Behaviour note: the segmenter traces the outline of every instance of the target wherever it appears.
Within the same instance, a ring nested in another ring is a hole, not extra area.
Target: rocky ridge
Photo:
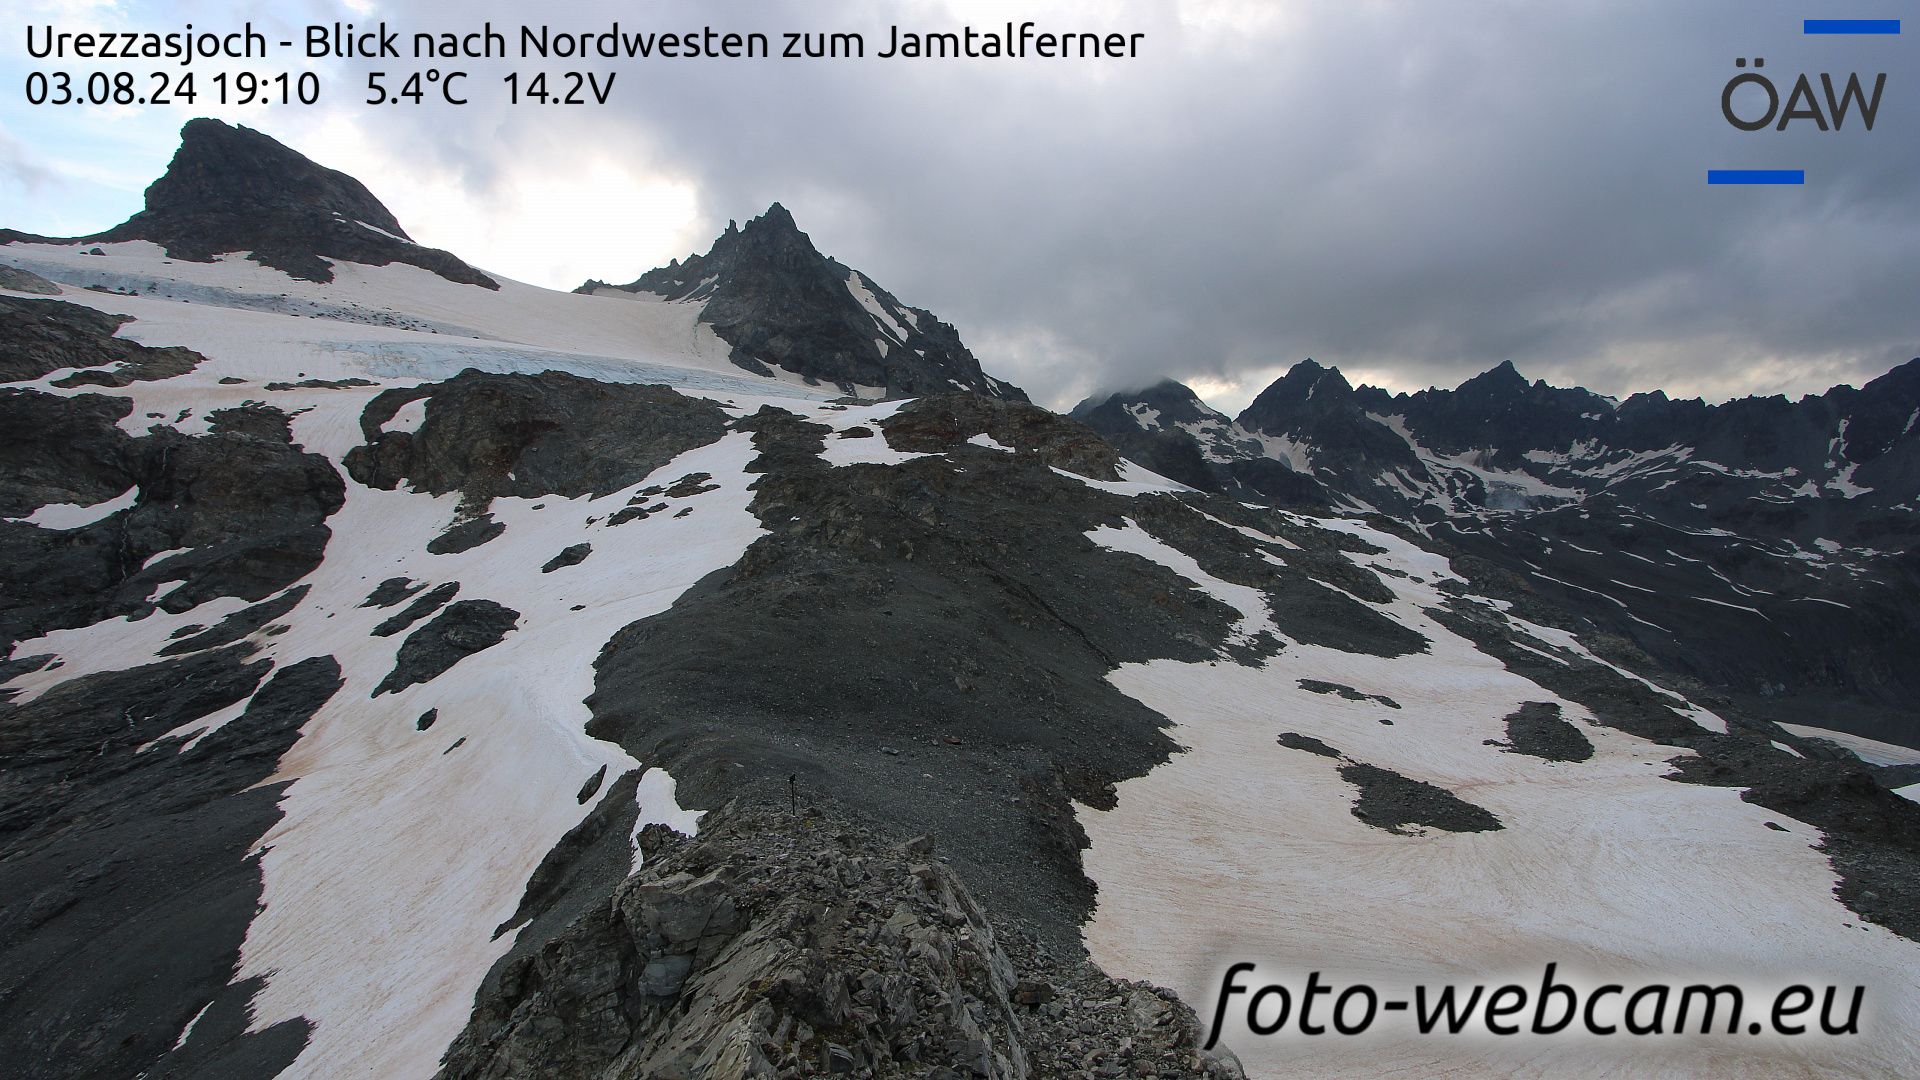
[[[546,944],[499,967],[482,990],[471,1024],[450,1050],[440,1080],[552,1080],[680,1077],[725,1080],[830,1076],[1013,1080],[1030,1077],[1237,1076],[1231,1064],[1197,1056],[1193,1013],[1165,991],[1110,979],[1082,959],[1059,957],[1027,941],[1004,941],[928,837],[893,843],[830,804],[791,803],[738,801],[704,817],[697,840],[651,825],[640,837],[646,865]]]

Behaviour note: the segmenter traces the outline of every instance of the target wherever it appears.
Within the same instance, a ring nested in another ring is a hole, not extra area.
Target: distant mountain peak
[[[1147,410],[1152,410],[1152,427],[1174,424],[1202,423],[1212,421],[1227,422],[1227,417],[1208,405],[1187,385],[1171,378],[1162,378],[1141,388],[1114,392],[1098,392],[1084,399],[1069,412],[1070,417],[1081,419],[1118,410],[1132,416],[1137,421],[1143,421]]]
[[[183,125],[180,144],[165,173],[145,190],[145,208],[114,229],[81,238],[47,238],[0,232],[0,242],[115,242],[143,240],[161,245],[172,258],[206,263],[223,254],[246,252],[256,261],[293,277],[326,283],[333,280],[332,260],[343,260],[375,265],[407,262],[455,282],[498,289],[496,281],[447,252],[415,244],[391,212],[359,181],[344,173],[320,165],[258,130],[198,117]]]
[[[1255,430],[1279,431],[1291,425],[1291,420],[1282,417],[1303,409],[1324,410],[1356,408],[1352,405],[1353,392],[1351,385],[1337,367],[1325,366],[1308,357],[1297,363],[1259,395],[1242,415],[1241,422]]]
[[[1519,373],[1512,361],[1508,359],[1482,373],[1469,378],[1459,386],[1457,392],[1483,391],[1488,392],[1511,392],[1525,390],[1531,385],[1525,377]]]

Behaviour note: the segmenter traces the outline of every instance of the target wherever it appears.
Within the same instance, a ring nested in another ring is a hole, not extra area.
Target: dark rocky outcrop
[[[498,644],[517,624],[519,612],[488,600],[467,600],[451,604],[405,639],[397,652],[394,668],[371,693],[374,697],[399,691],[436,678],[467,657]]]
[[[431,554],[439,555],[460,553],[485,544],[503,534],[506,526],[487,513],[480,516],[456,521],[426,545],[426,550]]]
[[[1279,735],[1276,740],[1279,745],[1323,757],[1337,759],[1343,757],[1340,752],[1319,739],[1296,732],[1286,732]]]
[[[879,423],[889,447],[904,452],[945,453],[960,449],[970,439],[981,434],[1019,454],[1030,454],[1043,464],[1099,480],[1118,480],[1119,455],[1090,429],[1048,411],[1022,403],[1000,403],[973,395],[946,394],[916,399]]]
[[[1438,829],[1449,832],[1477,832],[1498,830],[1504,827],[1496,816],[1483,808],[1467,802],[1443,788],[1372,764],[1349,762],[1340,766],[1340,776],[1360,790],[1352,812],[1354,816],[1374,827],[1398,834],[1408,833],[1410,826]]]
[[[210,629],[175,640],[159,650],[158,655],[170,656],[233,644],[269,627],[273,621],[290,612],[304,600],[310,589],[309,585],[300,585],[266,602],[250,606],[232,614]]]
[[[267,675],[268,661],[246,662],[244,650],[231,648],[66,682],[26,705],[0,712],[0,879],[0,1056],[10,1077],[37,1080],[82,1076],[257,1077],[278,1073],[304,1047],[309,1027],[296,1019],[250,1034],[248,1006],[259,982],[233,983],[243,939],[261,898],[258,840],[278,819],[282,784],[264,785],[309,718],[342,684],[332,657],[314,658]],[[141,745],[251,695],[244,713],[186,750],[176,738],[142,752]]]
[[[1400,705],[1391,698],[1384,695],[1368,694],[1346,685],[1319,680],[1302,678],[1296,681],[1299,688],[1315,694],[1335,695],[1345,700],[1360,702],[1372,702],[1393,709],[1399,709]]]
[[[181,131],[181,143],[165,174],[146,189],[145,208],[120,226],[86,237],[59,240],[0,229],[0,244],[148,241],[161,245],[173,259],[205,262],[225,253],[248,252],[253,260],[297,278],[321,282],[333,281],[332,259],[376,265],[407,262],[455,282],[497,289],[497,282],[447,252],[414,244],[392,214],[357,179],[319,165],[258,131],[203,118],[189,121]]]
[[[210,434],[193,437],[165,427],[135,438],[117,426],[130,407],[125,400],[86,395],[64,398],[36,392],[0,389],[0,513],[18,517],[49,503],[95,504],[136,490],[134,506],[72,530],[56,530],[0,521],[0,560],[12,569],[0,600],[0,650],[17,640],[118,615],[141,616],[157,607],[177,614],[221,595],[261,602],[317,567],[331,534],[325,521],[344,501],[344,485],[325,458],[292,445],[284,415],[273,409],[227,409],[212,415]]]
[[[366,607],[389,608],[410,597],[426,586],[424,583],[416,582],[409,578],[403,576],[388,579],[382,582],[370,593],[360,606]]]
[[[478,517],[494,496],[604,495],[637,482],[681,453],[718,440],[727,430],[727,417],[715,402],[687,397],[663,386],[603,383],[559,372],[497,375],[468,370],[444,382],[385,392],[371,400],[360,421],[367,443],[349,453],[344,462],[355,481],[388,491],[407,481],[413,490],[437,494],[461,491],[463,512]],[[380,430],[405,403],[426,397],[426,416],[415,432]]]
[[[1000,933],[925,837],[899,845],[828,808],[737,803],[707,816],[696,841],[651,825],[643,836],[647,865],[537,951],[508,958],[489,975],[469,1026],[446,1055],[441,1080],[562,1080],[604,1076],[697,1077],[707,1080],[818,1076],[1039,1078],[1097,1069],[1101,1075],[1230,1076],[1197,1054],[1194,1014],[1164,991],[1108,979],[1083,962],[1062,961]]]
[[[1508,737],[1507,748],[1513,752],[1556,762],[1581,762],[1591,758],[1594,751],[1591,741],[1572,723],[1562,718],[1560,705],[1552,703],[1528,702],[1505,718]]]
[[[35,273],[16,267],[0,265],[0,290],[47,296],[59,295],[61,291],[60,286]]]
[[[622,287],[591,280],[576,291],[589,293],[612,289],[656,294],[671,300],[704,303],[700,318],[733,347],[734,363],[748,370],[761,372],[776,367],[851,391],[855,385],[881,387],[898,396],[962,391],[1024,402],[1026,396],[1017,388],[984,374],[953,328],[922,309],[906,307],[870,279],[820,254],[784,207],[776,203],[741,229],[731,223],[708,252],[651,271]],[[879,315],[861,301],[856,292],[868,294]]]
[[[136,381],[150,381],[184,375],[205,359],[183,348],[151,348],[114,335],[132,319],[59,300],[34,300],[0,296],[0,382],[29,382],[65,368],[90,369],[75,372],[55,383],[62,388],[87,385],[124,386]]]
[[[577,565],[585,560],[592,551],[591,543],[583,542],[565,548],[542,566],[542,573],[550,573],[569,566]]]
[[[401,632],[447,603],[459,592],[460,582],[447,582],[414,599],[406,608],[377,624],[371,632],[375,637],[388,637]]]

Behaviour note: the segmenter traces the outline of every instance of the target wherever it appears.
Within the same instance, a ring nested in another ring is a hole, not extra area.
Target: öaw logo
[[[1744,70],[1730,79],[1721,93],[1721,114],[1730,125],[1744,132],[1797,130],[1811,125],[1821,132],[1841,132],[1853,116],[1867,133],[1873,131],[1887,77],[1884,71],[1872,77],[1870,92],[1858,73],[1848,73],[1842,81],[1832,73],[1800,74],[1789,83],[1764,71],[1765,57],[1737,59],[1736,67]],[[1897,36],[1902,32],[1899,19],[1804,19],[1804,36]],[[1805,169],[1712,169],[1708,171],[1708,184],[1773,185],[1804,185]]]
[[[1835,77],[1828,73],[1820,73],[1818,78],[1826,106],[1823,112],[1821,98],[1816,96],[1809,75],[1801,73],[1782,109],[1780,93],[1772,79],[1758,71],[1765,66],[1764,58],[1756,57],[1753,61],[1754,70],[1737,76],[1728,83],[1722,95],[1722,112],[1729,123],[1744,131],[1760,131],[1774,125],[1775,130],[1786,131],[1791,123],[1810,121],[1823,131],[1843,129],[1850,114],[1856,107],[1866,130],[1872,131],[1886,80],[1885,72],[1875,76],[1870,96],[1865,92],[1858,74],[1848,74],[1843,88],[1836,93]],[[1735,107],[1735,98],[1742,88],[1750,86],[1765,94],[1765,111],[1753,110],[1755,116],[1743,117]],[[1736,67],[1747,68],[1747,58],[1736,59]]]

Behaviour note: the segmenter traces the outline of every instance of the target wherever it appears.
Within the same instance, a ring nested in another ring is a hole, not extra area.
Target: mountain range
[[[1082,403],[1071,412],[1142,464],[1192,487],[1249,501],[1389,516],[1515,577],[1518,586],[1580,617],[1583,630],[1612,637],[1751,714],[1908,744],[1915,741],[1912,703],[1919,699],[1920,611],[1920,432],[1920,359],[1855,389],[1844,385],[1794,403],[1781,396],[1709,404],[1651,392],[1622,400],[1527,380],[1507,362],[1450,389],[1397,394],[1349,384],[1338,371],[1307,360],[1268,387],[1235,419],[1218,413],[1174,381]]]
[[[819,251],[780,204],[631,284],[541,290],[417,244],[366,186],[249,129],[195,119],[139,215],[85,238],[0,234],[0,1058],[17,1077],[896,1077],[1909,1074],[1919,1067],[1920,961],[1920,640],[1920,361],[1817,397],[1707,403],[1553,388],[1502,364],[1454,389],[1393,395],[1304,360],[1231,419],[1170,380],[1051,413],[982,368],[955,328]],[[1583,979],[1783,979],[1864,986],[1872,1004],[1857,1037],[1677,1040],[1267,1039],[1241,1023],[1203,1050],[1219,973],[1241,959],[1276,977],[1472,982],[1551,962]]]

